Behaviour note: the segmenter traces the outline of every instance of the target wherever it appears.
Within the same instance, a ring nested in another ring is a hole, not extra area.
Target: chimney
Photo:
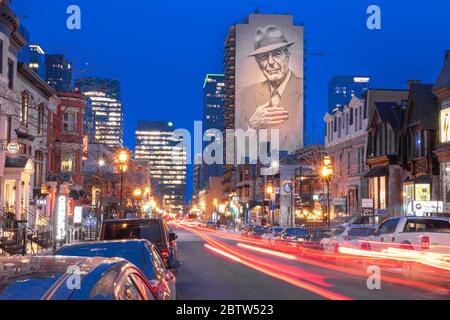
[[[422,81],[420,80],[409,80],[407,81],[408,89],[411,89],[411,86],[416,83],[422,83]]]

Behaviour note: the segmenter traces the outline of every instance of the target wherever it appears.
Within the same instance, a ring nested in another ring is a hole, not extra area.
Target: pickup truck
[[[361,241],[361,248],[368,250],[378,251],[384,248],[390,247],[448,254],[450,253],[450,219],[443,217],[429,217],[407,216],[388,218],[379,226],[372,236],[368,237],[366,241]]]

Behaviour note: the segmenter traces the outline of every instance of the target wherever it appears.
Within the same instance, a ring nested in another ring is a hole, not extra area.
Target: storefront
[[[403,191],[402,195],[403,201],[403,213],[404,215],[407,211],[409,205],[410,207],[413,201],[430,201],[432,192],[432,181],[431,177],[425,176],[421,176],[423,177],[418,177],[414,179],[409,179],[403,183]]]
[[[369,181],[369,198],[373,199],[374,209],[387,209],[388,199],[387,201],[388,187],[388,168],[384,166],[382,167],[377,167],[370,170],[365,176]]]
[[[4,204],[5,211],[10,213],[14,216],[16,220],[25,220],[29,207],[30,179],[34,171],[33,161],[31,159],[23,158],[16,158],[6,157],[1,189],[2,190],[1,194],[2,198],[0,202]]]

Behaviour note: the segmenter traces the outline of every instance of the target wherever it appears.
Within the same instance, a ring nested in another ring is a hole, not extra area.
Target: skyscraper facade
[[[123,136],[124,120],[122,103],[118,100],[109,96],[105,92],[91,91],[85,91],[87,92],[82,92],[87,98],[85,119],[84,124],[85,133],[88,135],[90,143],[105,144],[113,148],[123,146]]]
[[[205,78],[203,89],[203,129],[205,132],[210,129],[216,129],[223,133],[225,128],[224,123],[224,109],[225,95],[224,91],[225,87],[225,78],[223,74],[207,74]],[[200,182],[200,189],[205,188],[210,179],[211,176],[222,176],[224,172],[224,166],[221,164],[203,164],[201,167],[202,172]],[[206,147],[212,141],[223,144],[223,142],[215,138],[214,133],[206,133],[206,135],[210,141],[203,141],[203,151]]]
[[[186,188],[186,149],[176,145],[181,141],[174,139],[173,134],[174,130],[172,122],[152,121],[140,121],[135,134],[135,159],[141,159],[148,160],[150,165],[150,171],[153,188],[158,188],[163,202],[161,205],[166,210],[178,209],[180,210],[184,209]]]
[[[369,77],[361,76],[335,76],[329,81],[328,86],[328,111],[330,114],[336,109],[342,110],[345,105],[349,103],[353,96],[361,98],[364,93],[369,89],[370,79]]]
[[[121,97],[121,86],[120,81],[111,79],[90,77],[88,78],[81,78],[75,80],[74,85],[76,91],[85,92],[90,92],[94,91],[103,92],[109,96],[120,101]]]
[[[49,85],[53,87],[56,91],[61,92],[67,92],[72,91],[72,66],[70,62],[66,59],[64,55],[60,54],[45,54],[46,76],[46,80]]]
[[[37,44],[29,44],[22,48],[19,52],[19,61],[25,64],[32,70],[37,74],[44,80],[46,79],[45,53],[43,49]]]

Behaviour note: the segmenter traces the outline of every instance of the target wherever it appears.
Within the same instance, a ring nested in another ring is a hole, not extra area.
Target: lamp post
[[[323,178],[326,183],[326,216],[324,213],[323,218],[323,225],[325,226],[329,226],[330,224],[330,216],[329,189],[329,182],[333,173],[332,165],[331,163],[331,159],[329,156],[325,156],[323,160],[323,164],[321,172]]]
[[[130,156],[130,151],[126,148],[121,148],[123,149],[119,149],[116,155],[115,159],[121,174],[121,180],[120,201],[120,210],[119,215],[120,219],[122,217],[124,213],[123,198],[123,191],[124,175],[128,169],[128,164]]]
[[[271,215],[271,222],[273,226],[274,224],[274,213],[272,209],[271,211],[271,199],[273,191],[273,187],[270,185],[266,187],[266,192],[269,196],[269,218]],[[272,210],[272,215],[271,213]]]
[[[133,196],[135,197],[138,204],[136,210],[137,211],[136,214],[139,210],[139,204],[142,194],[142,190],[140,188],[136,188],[133,192]]]

